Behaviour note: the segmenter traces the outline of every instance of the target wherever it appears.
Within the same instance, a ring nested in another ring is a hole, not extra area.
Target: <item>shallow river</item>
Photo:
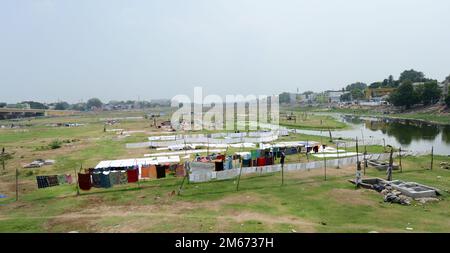
[[[340,137],[353,139],[357,138],[384,140],[387,145],[391,145],[395,147],[400,147],[403,149],[421,152],[430,152],[432,147],[434,147],[434,154],[450,155],[450,125],[439,125],[408,120],[402,120],[382,118],[377,118],[352,116],[337,114],[331,114],[337,119],[350,125],[351,129],[331,131],[333,138]],[[323,131],[299,130],[298,132],[307,134],[329,136],[328,131]]]

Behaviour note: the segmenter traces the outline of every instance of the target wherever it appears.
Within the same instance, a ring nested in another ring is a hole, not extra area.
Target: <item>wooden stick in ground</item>
[[[2,167],[4,171],[5,169],[5,161],[6,157],[5,153],[5,149],[3,146],[1,154],[2,162]]]
[[[336,142],[336,148],[337,152],[336,150],[337,156],[337,169],[341,168],[339,166],[339,142]]]
[[[432,145],[431,154],[431,162],[430,169],[433,170],[433,166],[434,154],[434,148]]]
[[[76,169],[74,169],[75,175],[74,175],[76,178],[76,186],[77,196],[79,196],[80,195],[79,188],[78,174]]]
[[[392,181],[392,177],[393,161],[393,147],[391,147],[389,162],[389,164],[387,174],[387,181]]]
[[[356,137],[356,147],[357,161],[356,172],[355,187],[358,188],[361,180],[361,165],[359,159],[359,150],[358,141],[358,137]]]
[[[399,163],[400,171],[402,174],[402,160],[401,147],[399,149]]]
[[[358,137],[356,137],[356,149],[357,159],[357,163],[359,163],[359,154],[358,141]]]
[[[18,178],[19,172],[18,174],[18,169],[16,169],[16,178],[15,176],[16,184],[16,200],[17,202],[19,197],[18,194]]]
[[[185,181],[189,174],[188,174],[186,166],[187,168],[187,163],[185,163],[185,176],[184,176],[180,186],[178,190],[178,193],[176,194],[181,195],[181,192]]]
[[[364,147],[364,153],[363,157],[364,165],[363,175],[366,175],[366,169],[368,165],[367,163],[367,159],[366,157],[367,153],[366,144]]]
[[[242,159],[241,157],[240,167],[239,176],[238,174],[238,179],[236,189],[237,192],[239,189],[239,185],[242,172],[243,157]]]
[[[324,164],[324,179],[326,182],[327,178],[327,174],[325,173],[327,173],[326,169],[327,171],[326,158],[325,152],[323,152]]]

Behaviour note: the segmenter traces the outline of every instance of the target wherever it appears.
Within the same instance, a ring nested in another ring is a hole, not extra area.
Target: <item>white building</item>
[[[342,91],[335,91],[329,90],[331,91],[326,91],[325,94],[328,99],[328,102],[331,103],[339,103],[341,100],[341,96],[348,92]]]

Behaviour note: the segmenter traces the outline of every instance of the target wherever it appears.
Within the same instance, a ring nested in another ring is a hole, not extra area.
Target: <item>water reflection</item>
[[[446,143],[450,143],[450,126],[442,126],[408,120],[386,119],[371,119],[345,116],[343,119],[346,123],[355,124],[364,124],[365,128],[370,130],[374,132],[381,131],[382,133],[395,138],[397,142],[403,145],[410,145],[414,141],[424,140],[428,140],[433,141],[442,131],[442,138]]]
[[[442,141],[448,144],[450,144],[450,126],[448,125],[447,125],[443,127],[442,132]]]

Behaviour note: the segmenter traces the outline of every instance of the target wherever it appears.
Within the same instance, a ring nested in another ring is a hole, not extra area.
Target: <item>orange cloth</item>
[[[150,176],[148,177],[153,178],[157,178],[156,166],[154,165],[150,165],[149,170],[150,172]]]
[[[150,178],[150,166],[143,166],[141,169],[141,178]]]

